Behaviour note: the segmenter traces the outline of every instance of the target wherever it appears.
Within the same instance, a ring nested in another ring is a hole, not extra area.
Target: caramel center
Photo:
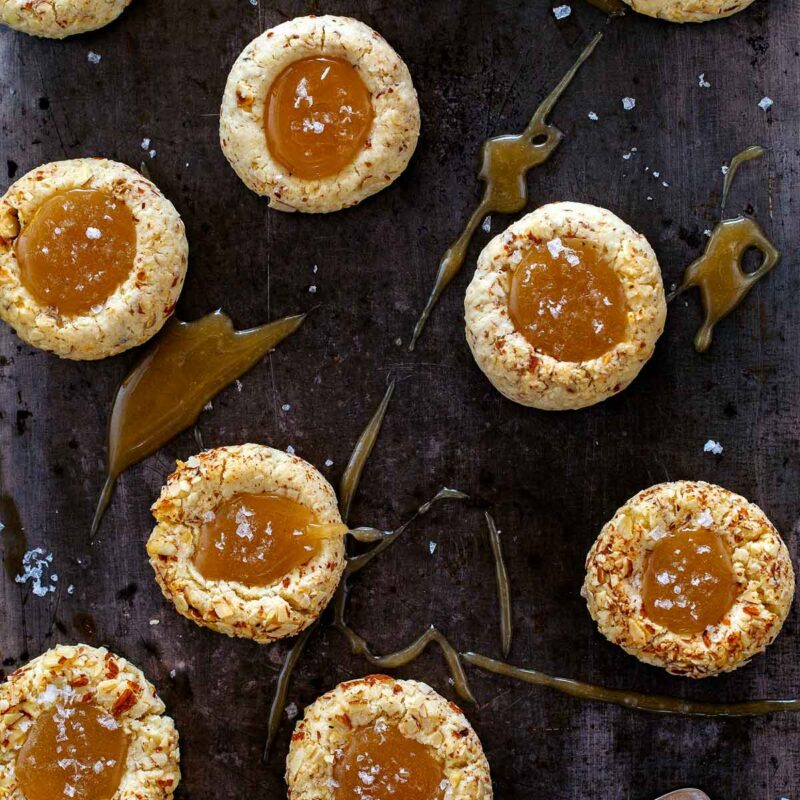
[[[30,729],[16,760],[16,779],[26,800],[110,800],[116,792],[124,773],[129,742],[128,737],[117,720],[106,711],[87,703],[65,703],[41,713]]]
[[[344,58],[312,57],[293,62],[279,75],[270,88],[266,99],[265,122],[268,149],[274,158],[292,174],[302,179],[318,179],[336,174],[353,161],[366,144],[374,116],[370,93],[355,67]]]
[[[509,314],[514,327],[539,351],[560,361],[581,362],[599,357],[624,340],[627,328],[626,299],[621,280],[607,260],[592,243],[584,240],[557,238],[545,243],[529,245],[514,271],[509,299]]]
[[[194,564],[203,577],[209,580],[235,581],[251,586],[269,586],[320,553],[324,539],[347,531],[345,526],[318,524],[312,511],[300,503],[281,495],[240,493],[224,501],[212,512],[208,512],[202,525],[194,557]]]
[[[435,759],[428,747],[402,734],[396,727],[379,720],[374,726],[357,730],[352,733],[346,746],[337,753],[333,771],[336,800],[349,800],[355,798],[369,800],[443,800],[448,784],[441,766]]]
[[[721,536],[713,530],[687,528],[659,540],[647,558],[643,586],[643,612],[654,622],[678,634],[687,635],[701,633],[707,626],[718,624],[729,611],[736,597],[736,583],[730,554]]]
[[[103,303],[132,271],[136,249],[136,227],[133,215],[126,204],[103,191],[92,189],[75,189],[56,194],[44,201],[19,236],[15,244],[21,282],[40,304],[53,307],[63,315],[82,314]]]

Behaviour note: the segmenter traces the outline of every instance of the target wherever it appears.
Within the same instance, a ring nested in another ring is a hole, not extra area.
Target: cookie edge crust
[[[0,792],[11,800],[25,800],[14,778],[16,754],[27,737],[19,724],[52,706],[39,704],[39,699],[49,685],[71,686],[83,700],[93,690],[92,701],[116,717],[123,725],[130,738],[126,767],[115,797],[119,800],[171,800],[180,780],[180,758],[178,734],[172,719],[164,714],[165,708],[154,687],[133,664],[105,649],[79,644],[72,646],[57,645],[14,672],[0,687]]]
[[[371,725],[380,718],[397,725],[404,735],[432,748],[452,787],[451,800],[490,800],[493,796],[489,765],[478,737],[461,710],[424,683],[411,680],[396,680],[384,675],[372,675],[340,684],[307,707],[303,719],[295,726],[286,763],[286,779],[290,800],[330,800],[333,796],[329,789],[335,752],[344,743],[351,729]]]
[[[242,181],[255,193],[268,197],[270,206],[278,210],[314,213],[328,213],[356,205],[395,181],[406,168],[415,150],[420,130],[420,112],[416,92],[407,66],[383,37],[363,23],[352,18],[326,15],[298,17],[266,31],[247,45],[235,62],[227,79],[220,115],[220,143],[225,156]],[[370,92],[375,113],[369,147],[361,151],[353,162],[336,175],[316,180],[304,180],[286,175],[286,170],[268,152],[264,124],[265,102],[269,86],[288,65],[303,58],[323,55],[345,58],[355,65]]]
[[[38,14],[35,8],[25,8],[27,0],[0,0],[0,23],[25,34],[44,38],[61,39],[99,29],[108,25],[119,17],[133,0],[72,0],[66,3],[61,2],[59,7],[60,21],[52,9],[52,4],[41,4],[48,10],[43,14]],[[67,16],[63,14],[64,6],[70,7]]]
[[[268,587],[251,587],[237,582],[205,580],[191,563],[202,514],[217,507],[221,501],[239,492],[275,492],[288,496],[313,510],[322,523],[341,524],[335,491],[315,467],[298,457],[263,445],[245,444],[205,451],[178,464],[151,509],[157,522],[147,543],[147,552],[161,591],[180,614],[199,625],[233,637],[249,638],[263,644],[298,634],[314,622],[330,601],[338,585],[345,567],[345,538],[338,536],[324,542],[320,553],[304,565],[287,574],[283,579]]]
[[[699,23],[717,20],[729,17],[744,10],[752,4],[755,0],[624,0],[637,13],[676,23]]]
[[[678,481],[650,486],[626,502],[605,525],[586,557],[586,578],[582,590],[590,615],[606,638],[646,664],[662,667],[672,674],[698,679],[736,670],[772,643],[779,633],[792,605],[795,583],[794,571],[789,552],[777,530],[759,507],[725,488],[700,481]],[[706,510],[714,516],[714,529],[722,534],[729,548],[740,589],[731,610],[719,625],[708,627],[702,634],[678,635],[646,618],[642,613],[640,586],[649,534],[657,525],[669,531],[670,524],[681,525]]]
[[[489,242],[479,256],[476,271],[464,297],[466,338],[477,364],[497,390],[514,402],[544,410],[580,409],[600,402],[620,392],[632,382],[652,355],[666,321],[666,303],[661,272],[655,253],[645,238],[607,209],[582,203],[564,201],[545,205],[523,217]],[[562,362],[539,352],[515,329],[507,311],[514,258],[519,259],[530,241],[548,241],[557,237],[586,239],[602,245],[612,266],[620,277],[627,301],[628,329],[626,339],[598,358],[583,362]]]
[[[152,182],[127,165],[102,158],[82,158],[44,164],[16,180],[0,199],[0,317],[13,328],[19,338],[32,346],[71,360],[94,360],[109,357],[144,343],[157,333],[172,314],[183,286],[188,262],[188,245],[182,220],[174,206]],[[22,284],[14,245],[17,238],[43,202],[59,192],[82,188],[90,188],[107,191],[130,208],[136,223],[136,253],[131,273],[98,308],[87,313],[62,317],[50,307],[40,304]]]

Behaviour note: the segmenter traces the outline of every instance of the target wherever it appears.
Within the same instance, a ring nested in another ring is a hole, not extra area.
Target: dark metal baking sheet
[[[400,380],[393,405],[352,512],[354,522],[391,526],[444,483],[470,492],[474,503],[440,507],[355,580],[352,620],[380,653],[408,641],[430,622],[442,627],[460,648],[499,654],[491,555],[480,509],[489,505],[502,529],[515,596],[513,662],[608,684],[713,700],[795,695],[800,685],[797,611],[767,655],[731,676],[691,684],[642,665],[599,637],[579,595],[584,556],[603,522],[635,491],[666,478],[707,478],[742,493],[765,508],[796,555],[800,467],[798,314],[800,10],[799,0],[762,0],[729,21],[685,28],[630,15],[609,25],[605,40],[552,115],[567,137],[553,159],[530,176],[532,204],[571,198],[607,206],[648,236],[658,253],[668,286],[700,251],[718,201],[722,163],[755,141],[771,148],[767,160],[744,168],[729,209],[751,208],[784,253],[784,260],[719,329],[710,353],[700,356],[690,346],[700,315],[695,295],[673,305],[657,354],[629,390],[600,406],[578,413],[544,414],[515,406],[495,392],[474,365],[462,334],[462,300],[469,269],[449,289],[414,355],[404,349],[441,255],[479,194],[475,179],[479,143],[488,135],[518,130],[605,18],[580,0],[561,24],[544,0],[389,2],[203,0],[194,3],[136,0],[107,30],[58,43],[0,31],[0,163],[3,183],[45,161],[99,153],[137,166],[142,159],[186,220],[191,251],[189,275],[178,313],[190,319],[221,305],[241,327],[321,304],[302,330],[218,400],[197,426],[207,447],[252,440],[295,449],[337,482],[355,438],[382,396],[389,373]],[[165,698],[182,736],[183,798],[281,797],[289,722],[268,765],[260,762],[267,710],[285,645],[266,647],[224,638],[187,622],[162,600],[145,557],[150,505],[173,463],[198,449],[190,431],[123,476],[98,542],[90,548],[87,529],[103,478],[105,420],[115,386],[135,357],[133,353],[98,363],[70,363],[28,348],[5,327],[0,329],[0,493],[17,505],[27,544],[53,551],[59,591],[41,599],[6,575],[0,584],[0,650],[6,672],[58,642],[104,643],[142,667]],[[381,32],[407,60],[421,98],[424,134],[411,166],[395,186],[352,210],[326,216],[281,215],[245,189],[223,159],[217,140],[218,107],[227,72],[242,47],[264,28],[299,14],[329,12],[355,15]],[[577,701],[469,671],[480,704],[465,709],[485,744],[499,798],[649,800],[670,788],[696,784],[717,800],[778,800],[800,790],[800,716],[731,720],[665,718]],[[330,630],[312,641],[289,695],[300,708],[340,681],[367,671]],[[423,679],[453,698],[440,656],[432,651],[402,675]],[[702,453],[708,437],[725,445],[721,458]],[[623,96],[636,97],[636,110],[622,111]],[[140,145],[146,137],[158,154],[151,160]],[[764,95],[776,101],[768,113],[757,106]],[[5,553],[14,544],[7,529],[0,537]],[[489,237],[480,231],[470,261]],[[0,518],[11,525],[9,501]]]

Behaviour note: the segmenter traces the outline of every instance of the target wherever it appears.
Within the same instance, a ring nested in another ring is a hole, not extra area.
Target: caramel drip
[[[721,205],[721,213],[724,218],[726,204],[730,189],[741,165],[749,161],[761,158],[766,152],[765,148],[758,145],[752,145],[739,152],[732,158],[727,171],[724,177]]]
[[[500,539],[500,534],[491,515],[486,511],[485,514],[491,547],[495,564],[495,571],[497,587],[500,621],[501,644],[503,656],[507,658],[511,648],[513,630],[510,585]]]
[[[342,477],[340,485],[339,498],[340,511],[343,522],[347,522],[352,501],[358,487],[364,467],[374,447],[397,382],[393,380],[388,387],[382,401],[367,425],[358,438]]]
[[[655,800],[710,800],[708,796],[703,792],[699,790],[691,788],[672,791],[660,797]]]
[[[115,395],[108,432],[108,476],[100,496],[91,531],[93,537],[110,501],[116,479],[126,468],[152,454],[176,435],[194,423],[207,403],[226,386],[253,367],[259,360],[300,327],[306,315],[287,317],[253,329],[235,331],[230,319],[220,310],[188,324],[173,318],[167,324],[155,343],[122,382]]]
[[[580,55],[578,60],[536,110],[524,132],[520,134],[498,136],[484,142],[482,150],[482,165],[478,178],[486,184],[482,200],[469,219],[463,232],[442,258],[433,288],[423,311],[415,327],[409,349],[413,350],[435,305],[445,288],[458,273],[463,265],[472,238],[485,216],[492,213],[515,213],[525,208],[528,201],[526,177],[529,170],[546,162],[565,136],[556,126],[547,122],[547,117],[582,65],[595,49],[602,37],[602,33],[598,33]]]
[[[760,700],[732,703],[711,703],[607,688],[592,684],[547,674],[536,670],[520,668],[473,652],[460,654],[464,661],[483,670],[530,684],[550,688],[578,699],[608,703],[630,709],[662,714],[710,717],[733,717],[758,716],[775,713],[800,711],[800,699],[774,700]]]
[[[597,8],[612,17],[616,17],[624,15],[629,7],[621,0],[588,0],[589,4]]]
[[[724,219],[717,224],[708,242],[704,254],[687,268],[682,284],[671,296],[670,300],[693,287],[699,287],[705,316],[704,321],[694,340],[694,346],[698,352],[706,352],[710,346],[716,324],[730,314],[745,298],[754,285],[777,265],[782,256],[755,220],[749,217],[740,216],[733,219]],[[763,148],[753,146],[743,151],[732,159],[723,191],[723,205],[727,198],[727,194],[740,164],[762,156],[764,152]],[[746,252],[752,248],[758,250],[763,257],[760,266],[752,272],[746,272],[743,268],[743,260]]]

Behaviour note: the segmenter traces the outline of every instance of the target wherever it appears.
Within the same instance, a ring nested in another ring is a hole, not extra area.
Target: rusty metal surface
[[[462,302],[471,264],[489,236],[480,231],[466,269],[446,293],[415,353],[404,350],[440,258],[480,193],[474,177],[479,145],[486,136],[518,130],[605,18],[580,0],[561,24],[544,0],[430,0],[424,3],[207,0],[195,3],[138,0],[107,30],[58,43],[0,31],[1,184],[48,160],[101,154],[135,165],[145,158],[153,178],[185,217],[191,249],[189,275],[178,313],[188,320],[221,305],[241,327],[322,304],[299,333],[217,400],[198,426],[206,447],[252,440],[295,449],[337,482],[352,444],[381,397],[390,373],[399,379],[391,411],[353,507],[353,523],[391,526],[445,483],[471,493],[473,503],[440,507],[355,580],[351,620],[378,653],[407,643],[430,622],[442,628],[460,648],[500,655],[492,559],[481,510],[490,508],[501,529],[515,596],[512,662],[615,686],[714,700],[795,695],[800,687],[797,611],[767,655],[732,675],[693,685],[640,664],[600,638],[579,596],[584,556],[603,522],[638,489],[669,478],[705,478],[742,493],[765,509],[796,555],[800,458],[798,415],[798,164],[800,0],[761,0],[730,21],[682,28],[631,15],[608,26],[606,39],[552,115],[567,137],[551,161],[530,176],[532,203],[572,198],[608,207],[645,234],[658,252],[668,286],[700,252],[719,199],[720,167],[740,148],[757,141],[771,148],[767,160],[746,166],[730,199],[729,211],[751,207],[785,258],[719,329],[711,350],[701,357],[690,346],[700,315],[695,295],[673,305],[657,354],[629,390],[600,406],[578,413],[545,414],[516,407],[495,392],[474,365],[462,334]],[[132,362],[133,353],[98,363],[70,363],[31,349],[0,328],[0,540],[9,569],[0,582],[0,654],[7,672],[59,641],[104,644],[140,665],[157,686],[182,732],[183,798],[280,798],[290,722],[268,764],[259,761],[270,697],[285,646],[264,647],[227,639],[187,622],[162,600],[145,557],[151,504],[173,463],[198,449],[191,430],[124,475],[98,541],[90,547],[88,526],[103,479],[105,421],[115,386]],[[218,108],[228,69],[243,46],[264,28],[298,14],[351,13],[379,30],[405,58],[419,88],[424,134],[410,168],[396,185],[354,209],[324,217],[273,213],[235,177],[217,146]],[[800,786],[799,716],[734,721],[663,718],[569,699],[469,671],[479,704],[465,709],[486,746],[498,798],[649,800],[673,788],[695,784],[716,800],[768,800],[795,796]],[[366,672],[333,630],[312,639],[289,696],[300,708],[340,681]],[[15,503],[27,548],[42,546],[53,553],[58,589],[42,599],[14,581]],[[401,674],[425,680],[452,699],[442,659],[433,651]],[[725,445],[722,457],[702,453],[709,437]],[[776,101],[768,113],[757,106],[765,94]],[[636,97],[635,111],[622,110],[624,96]],[[146,137],[157,152],[152,160],[140,145]]]

